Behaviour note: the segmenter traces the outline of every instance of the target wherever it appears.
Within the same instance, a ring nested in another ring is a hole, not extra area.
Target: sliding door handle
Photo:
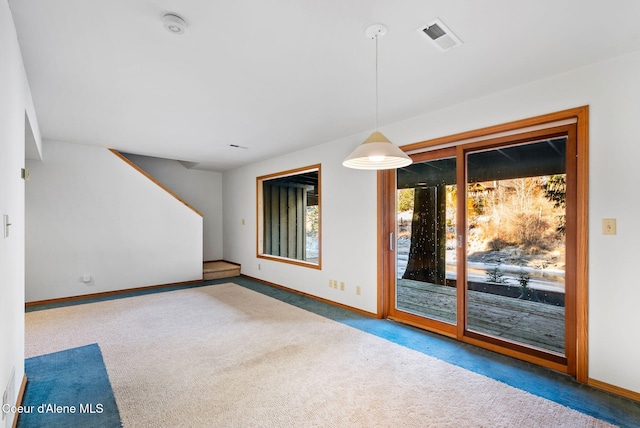
[[[389,249],[390,251],[394,251],[394,232],[390,232],[389,237]]]

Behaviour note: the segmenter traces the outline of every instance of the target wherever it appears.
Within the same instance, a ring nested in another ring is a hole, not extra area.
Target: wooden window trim
[[[256,257],[262,259],[270,260],[320,270],[322,269],[322,182],[321,163],[302,167],[256,177]],[[314,263],[290,258],[265,254],[263,252],[261,235],[263,231],[262,220],[263,222],[263,205],[262,182],[266,180],[291,176],[307,172],[315,171],[316,169],[318,173],[318,203],[319,207],[318,220],[318,262]]]

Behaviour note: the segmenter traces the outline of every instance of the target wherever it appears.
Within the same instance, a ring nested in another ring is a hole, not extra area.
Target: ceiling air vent
[[[442,51],[447,51],[462,44],[461,40],[438,19],[436,19],[420,29],[420,30],[436,47]]]

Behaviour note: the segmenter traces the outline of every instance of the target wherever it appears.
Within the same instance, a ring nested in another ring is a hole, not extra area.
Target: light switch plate
[[[616,235],[617,233],[616,220],[615,218],[603,218],[602,221],[602,234],[605,235]]]
[[[8,238],[9,236],[9,227],[11,224],[9,221],[9,217],[7,214],[3,214],[3,236],[4,238]]]

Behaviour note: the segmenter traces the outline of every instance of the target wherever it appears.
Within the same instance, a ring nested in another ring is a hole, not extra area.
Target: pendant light
[[[365,31],[366,36],[375,40],[376,55],[375,60],[375,94],[376,102],[375,125],[375,131],[348,156],[342,164],[346,167],[357,169],[376,170],[392,169],[404,167],[412,163],[411,158],[399,148],[390,142],[388,138],[378,131],[378,38],[386,34],[387,30],[386,26],[382,24],[372,24]]]

